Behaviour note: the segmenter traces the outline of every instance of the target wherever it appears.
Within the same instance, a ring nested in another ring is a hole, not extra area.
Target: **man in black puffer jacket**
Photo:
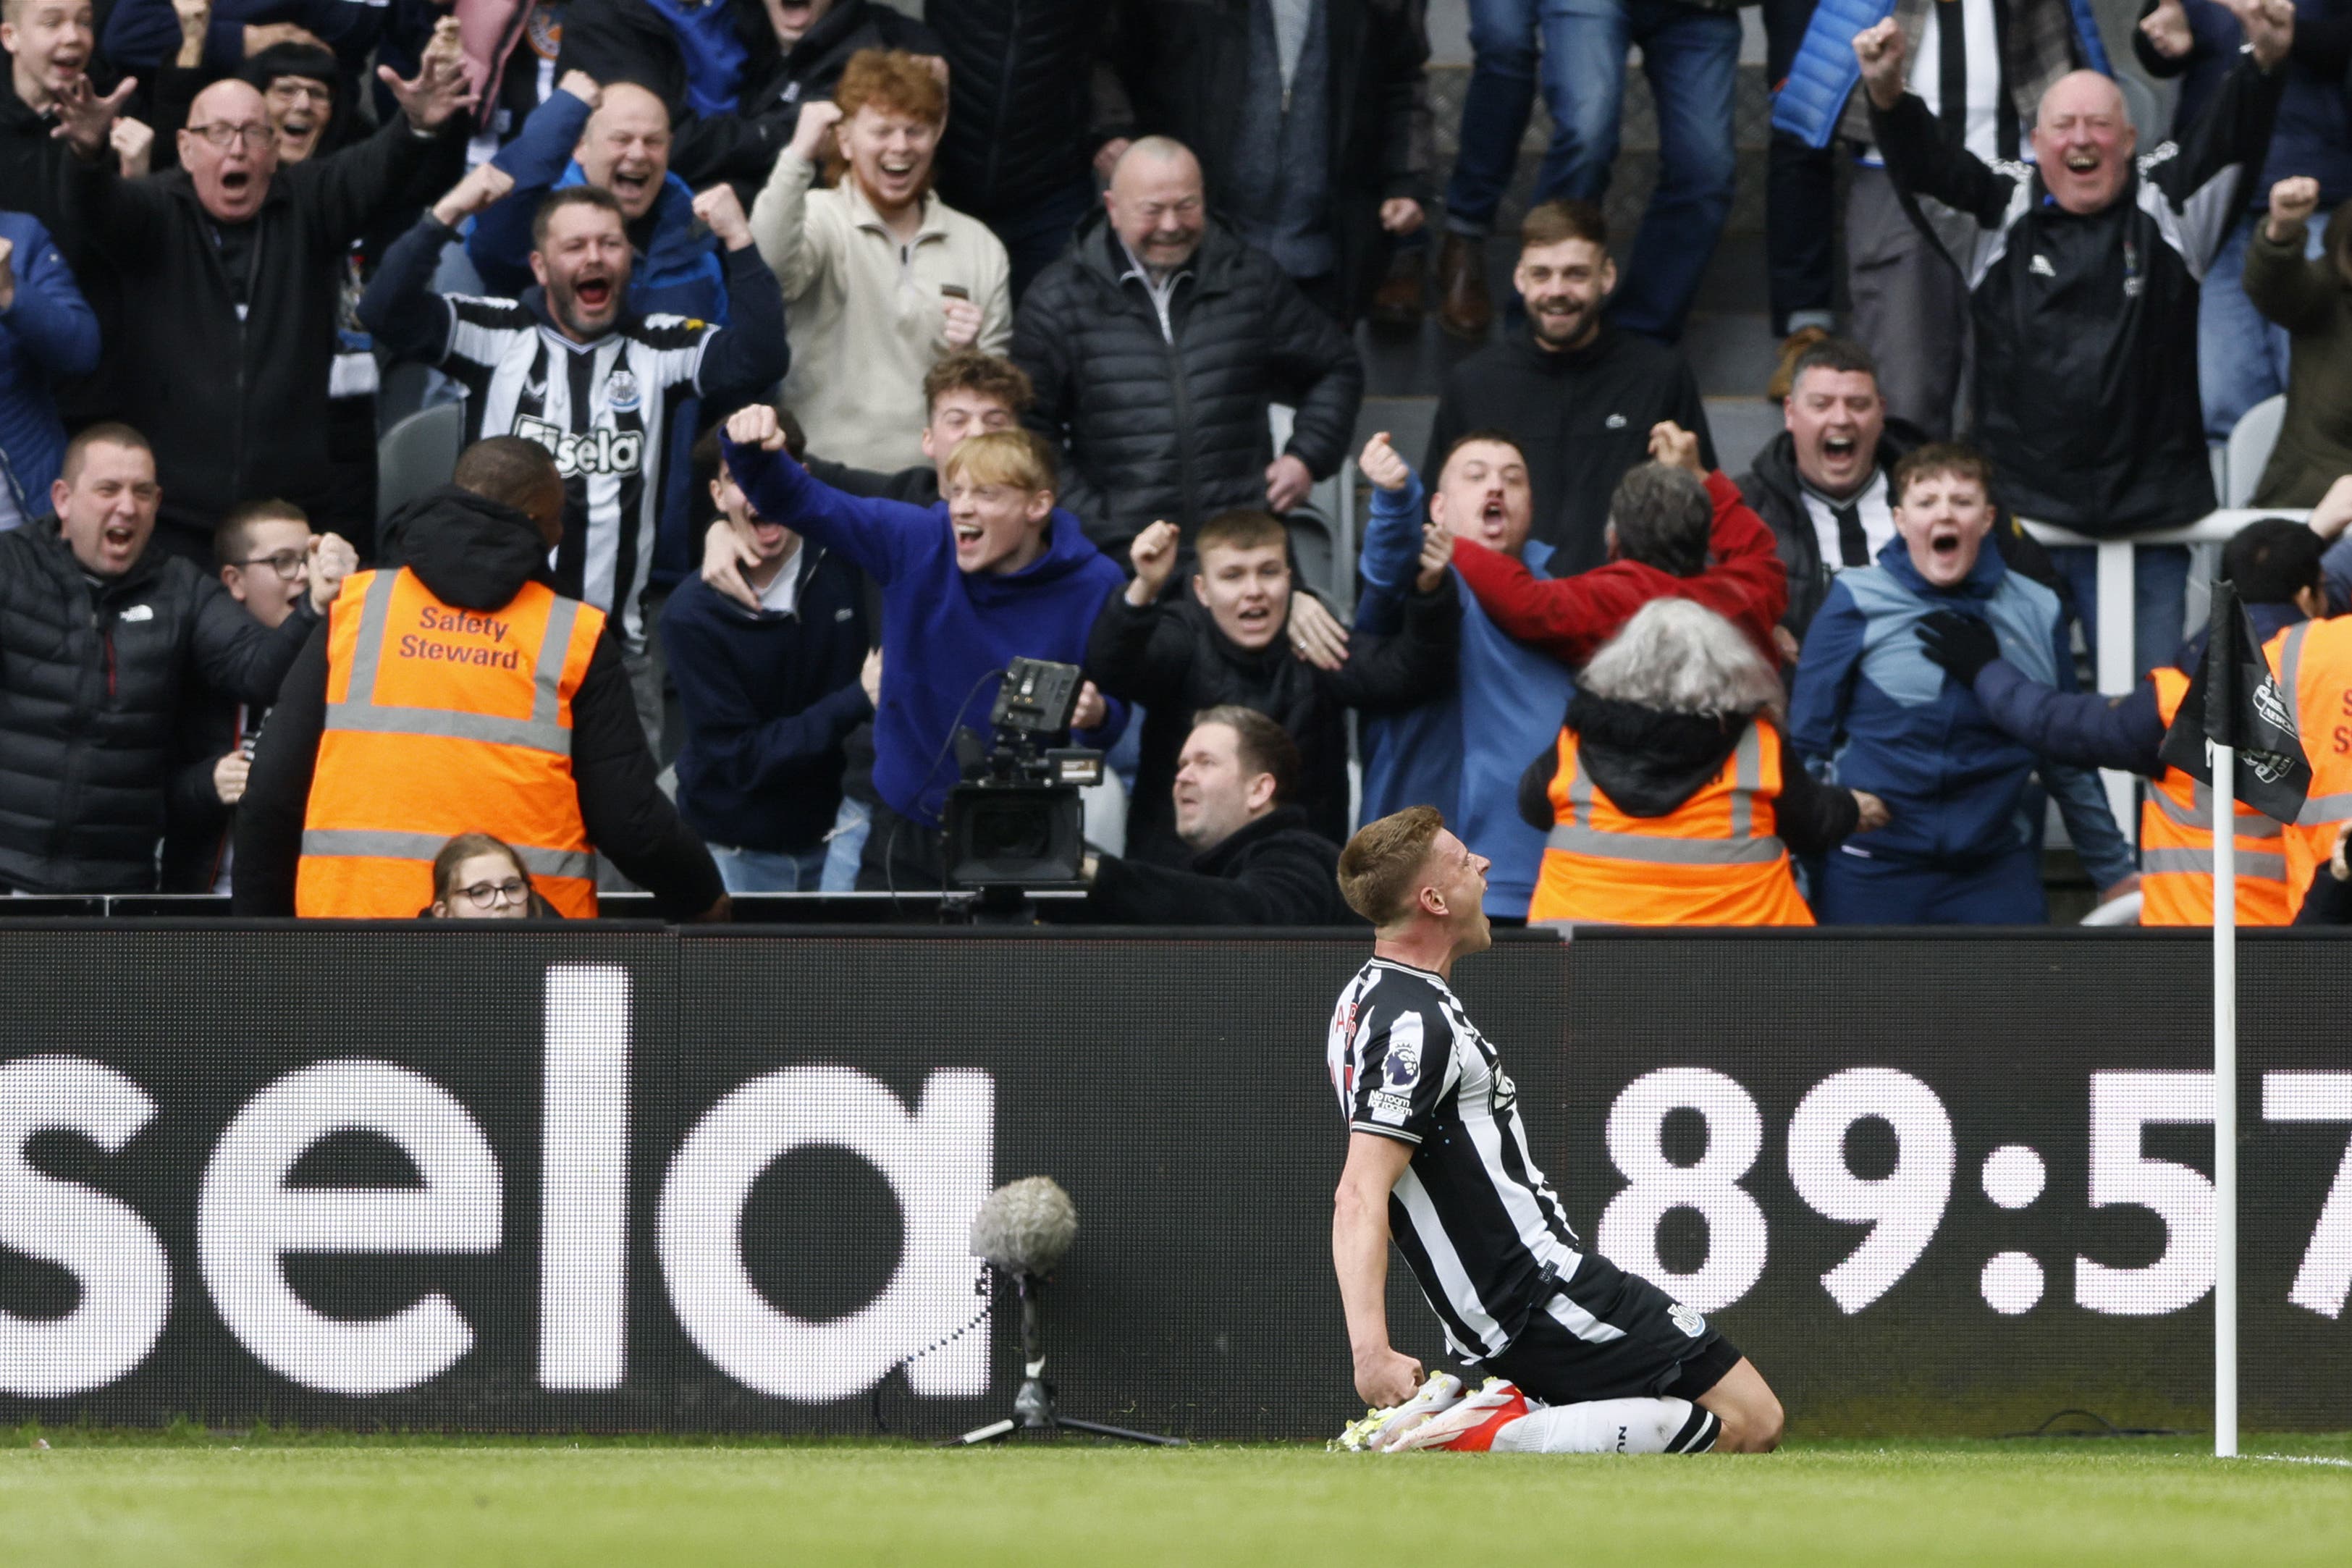
[[[1083,905],[1051,910],[1055,920],[1132,925],[1360,926],[1364,923],[1339,897],[1337,876],[1339,847],[1308,826],[1306,812],[1289,802],[1301,768],[1297,748],[1274,720],[1249,708],[1220,705],[1196,714],[1173,788],[1176,827],[1192,858],[1181,868],[1107,855],[1087,857],[1084,873],[1092,889]]]
[[[1117,554],[1155,520],[1175,521],[1188,539],[1213,514],[1253,507],[1286,514],[1345,458],[1362,394],[1362,369],[1348,336],[1314,308],[1272,261],[1207,215],[1199,163],[1180,142],[1149,137],[1131,145],[1115,169],[1104,213],[1088,218],[1068,251],[1039,276],[1017,314],[1011,356],[1032,378],[1037,397],[1025,420],[1066,455],[1060,500],[1107,552]],[[1282,455],[1272,452],[1267,409],[1277,400],[1296,406],[1294,428]]]
[[[924,18],[937,35],[950,69],[951,112],[940,145],[936,165],[940,191],[951,206],[985,222],[1005,246],[1011,264],[1011,289],[1016,305],[1031,282],[1066,246],[1076,224],[1097,205],[1091,165],[1093,102],[1088,85],[1103,27],[1100,0],[927,0]]]
[[[1130,857],[1181,867],[1192,851],[1181,839],[1170,793],[1196,710],[1230,704],[1268,714],[1291,738],[1304,757],[1297,790],[1285,793],[1303,809],[1306,825],[1339,847],[1350,832],[1346,710],[1394,712],[1450,691],[1457,670],[1462,608],[1444,570],[1452,536],[1433,530],[1397,632],[1386,636],[1358,630],[1339,668],[1326,671],[1293,654],[1284,636],[1292,595],[1286,532],[1279,521],[1262,511],[1234,511],[1213,518],[1202,532],[1192,595],[1161,597],[1179,552],[1176,529],[1163,521],[1144,532],[1132,548],[1136,579],[1104,605],[1088,643],[1087,668],[1106,693],[1143,704],[1147,712],[1127,835]]]
[[[0,534],[0,888],[29,893],[131,893],[154,890],[182,703],[197,683],[255,706],[269,704],[352,561],[346,543],[322,541],[311,557],[311,593],[277,629],[264,628],[214,579],[188,562],[150,548],[160,497],[152,449],[139,433],[121,425],[94,425],[68,445],[52,497],[59,513]]]
[[[646,0],[572,0],[563,18],[558,73],[579,68],[603,84],[625,81],[645,86],[668,103],[674,130],[669,171],[699,191],[723,178],[734,184],[748,212],[778,157],[793,138],[802,105],[831,95],[851,56],[865,48],[898,49],[929,57],[940,54],[939,42],[921,23],[872,0],[714,0],[708,33],[685,34]],[[724,55],[734,48],[743,51],[730,73]],[[720,14],[731,8],[733,26]]]

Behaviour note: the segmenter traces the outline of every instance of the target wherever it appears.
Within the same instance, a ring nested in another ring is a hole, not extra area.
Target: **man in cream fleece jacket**
[[[937,359],[969,347],[1001,355],[1010,343],[1012,321],[1008,258],[1001,243],[981,222],[950,208],[930,191],[933,156],[948,108],[945,89],[923,63],[904,53],[866,50],[852,58],[832,101],[815,100],[803,108],[797,131],[754,205],[750,222],[760,251],[782,283],[796,353],[782,400],[805,430],[811,448],[854,468],[888,472],[922,464],[923,377]],[[845,173],[831,189],[814,189],[819,157],[837,143],[832,163]]]

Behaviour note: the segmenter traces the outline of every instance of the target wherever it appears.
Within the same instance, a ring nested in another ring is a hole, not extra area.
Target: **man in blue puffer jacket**
[[[100,359],[100,333],[96,320],[45,226],[35,216],[19,212],[0,212],[0,529],[11,528],[50,510],[50,484],[58,478],[66,438],[51,388],[58,379],[87,374]]]
[[[1822,924],[2030,924],[2047,919],[2039,856],[2039,795],[2028,787],[2039,758],[1996,726],[1973,692],[1928,658],[1916,628],[1923,619],[1945,609],[1982,618],[1996,629],[2002,657],[2040,682],[2070,690],[2074,682],[2057,595],[2007,568],[1998,552],[1982,549],[1994,520],[1989,464],[1969,447],[1933,444],[1906,456],[1895,471],[1896,534],[1871,566],[1839,574],[1806,638],[1791,696],[1788,738],[1813,768],[1887,802],[1890,825],[1853,837],[1824,858],[1811,897]],[[2093,876],[2105,886],[2130,875],[2130,854],[2095,794],[2066,767],[2042,765]]]
[[[2009,0],[2004,26],[1992,26],[1992,8],[1979,0],[1820,0],[1774,105],[1773,131],[1815,149],[1843,142],[1857,161],[1845,218],[1853,333],[1879,362],[1888,413],[1942,440],[1952,434],[1969,315],[1967,283],[1936,249],[1965,258],[1973,237],[1974,221],[1926,199],[1906,204],[1891,184],[1872,136],[1852,39],[1891,15],[1904,32],[1912,63],[1909,82],[1946,130],[1980,158],[2017,160],[2043,90],[2072,69],[2087,68],[2112,75],[2090,0]],[[1959,40],[1963,51],[1948,61],[1946,40]],[[1937,237],[1921,232],[1913,212]]]

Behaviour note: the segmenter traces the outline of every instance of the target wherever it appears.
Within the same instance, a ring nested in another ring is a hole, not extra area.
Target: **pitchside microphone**
[[[1049,1274],[1066,1255],[1077,1234],[1077,1217],[1072,1199],[1051,1177],[1034,1176],[1008,1184],[993,1191],[976,1212],[971,1229],[970,1252],[1007,1275],[1040,1277]]]
[[[1160,1446],[1182,1446],[1180,1440],[1072,1418],[1057,1412],[1055,1387],[1045,1381],[1045,1358],[1042,1306],[1043,1280],[1066,1258],[1077,1235],[1077,1215],[1070,1196],[1049,1177],[1033,1176],[1000,1186],[982,1202],[971,1225],[970,1252],[1013,1279],[1020,1302],[1024,1377],[1015,1398],[1013,1415],[972,1430],[949,1446],[982,1444],[1018,1434],[1052,1437],[1065,1428],[1111,1438]]]

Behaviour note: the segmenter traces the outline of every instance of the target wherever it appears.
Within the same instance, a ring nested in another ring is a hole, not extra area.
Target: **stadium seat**
[[[2249,507],[2283,426],[2285,397],[2280,394],[2257,404],[2244,414],[2232,429],[2227,444],[2226,482],[2222,491],[2222,506],[2232,509]]]
[[[1081,789],[1086,842],[1101,854],[1118,856],[1125,853],[1128,813],[1128,796],[1125,784],[1117,773],[1106,766],[1101,783]]]
[[[377,514],[381,522],[402,506],[449,480],[463,444],[466,408],[462,401],[427,407],[401,420],[383,436],[379,445]]]

